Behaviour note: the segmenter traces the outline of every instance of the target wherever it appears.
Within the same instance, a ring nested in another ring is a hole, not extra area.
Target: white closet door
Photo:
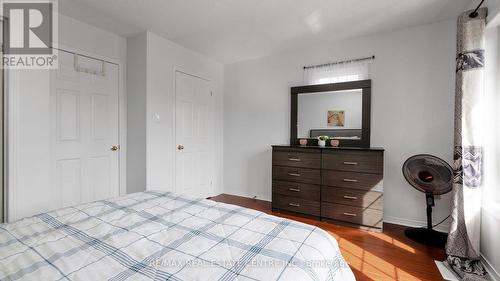
[[[210,82],[200,78],[180,72],[176,72],[175,88],[176,92],[176,167],[176,191],[180,193],[197,197],[206,197],[212,195],[212,182],[214,170],[213,156],[214,117],[214,108]]]
[[[118,121],[118,66],[107,63],[103,66],[101,61],[82,57],[77,57],[77,65],[83,65],[86,69],[100,71],[104,66],[104,75],[81,72],[76,71],[74,65],[75,57],[68,53],[61,52],[60,59],[60,68],[52,73],[51,79],[52,117],[52,125],[54,152],[53,170],[54,184],[62,206],[71,206],[79,203],[103,199],[119,195],[119,180]]]
[[[105,62],[105,76],[75,71],[74,55],[60,50],[59,55],[60,69],[52,70],[25,70],[9,72],[9,77],[8,162],[8,221],[84,202],[97,200],[119,195],[119,151],[110,149],[119,145],[118,79],[118,66]],[[102,69],[102,61],[80,57],[78,63],[84,68],[98,70]]]

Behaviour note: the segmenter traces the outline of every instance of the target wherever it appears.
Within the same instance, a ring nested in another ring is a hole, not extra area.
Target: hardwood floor
[[[433,260],[445,260],[445,250],[419,244],[407,239],[404,234],[405,227],[391,224],[384,224],[384,233],[379,233],[345,227],[289,215],[271,212],[271,202],[223,194],[209,199],[254,209],[267,213],[299,221],[322,228],[336,238],[339,243],[341,251],[359,281],[370,280],[443,280]]]

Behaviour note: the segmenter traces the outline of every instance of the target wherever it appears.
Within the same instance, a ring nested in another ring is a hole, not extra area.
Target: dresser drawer
[[[383,152],[377,151],[324,151],[322,157],[322,169],[345,171],[360,172],[382,174],[383,172]]]
[[[379,210],[383,210],[383,193],[379,192],[367,191],[334,187],[322,186],[321,191],[321,200],[324,202],[336,203],[358,207],[375,209]]]
[[[347,172],[327,170],[322,170],[322,185],[332,186],[344,188],[360,189],[365,190],[371,190],[377,187],[381,187],[383,183],[382,184],[383,175],[376,174],[372,174],[352,172]]]
[[[382,228],[383,222],[383,215],[382,211],[373,209],[367,209],[356,207],[337,204],[327,203],[325,202],[321,204],[321,215],[322,217],[341,221],[373,227]]]
[[[312,169],[301,168],[287,167],[277,166],[273,166],[272,176],[274,181],[275,180],[288,181],[293,182],[313,184],[321,184],[321,174],[320,170]]]
[[[284,166],[296,167],[311,168],[319,169],[321,166],[321,153],[307,153],[292,151],[274,151],[272,157],[273,165]]]
[[[278,181],[273,181],[272,190],[273,194],[283,195],[293,197],[300,198],[313,201],[320,201],[320,193],[321,187],[318,185],[314,185],[298,183]]]
[[[273,208],[299,213],[305,214],[318,217],[320,216],[320,202],[316,201],[312,201],[288,196],[285,196],[277,194],[273,194],[272,203]]]

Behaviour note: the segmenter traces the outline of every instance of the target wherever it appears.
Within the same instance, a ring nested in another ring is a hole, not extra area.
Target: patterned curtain
[[[483,152],[481,140],[482,114],[481,103],[484,90],[484,50],[485,44],[484,31],[486,23],[487,8],[480,8],[478,12],[478,16],[474,18],[469,17],[470,11],[461,15],[458,20],[455,113],[454,160],[454,180],[452,210],[452,220],[446,249],[448,264],[462,280],[484,280],[486,272],[480,262],[480,235],[482,168]]]

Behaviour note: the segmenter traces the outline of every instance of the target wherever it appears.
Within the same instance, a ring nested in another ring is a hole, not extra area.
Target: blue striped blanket
[[[316,227],[266,214],[251,209],[163,192],[148,191],[80,205],[34,216],[6,224],[0,224],[0,280],[201,280],[355,280],[352,272],[341,255],[336,240],[326,232]]]

